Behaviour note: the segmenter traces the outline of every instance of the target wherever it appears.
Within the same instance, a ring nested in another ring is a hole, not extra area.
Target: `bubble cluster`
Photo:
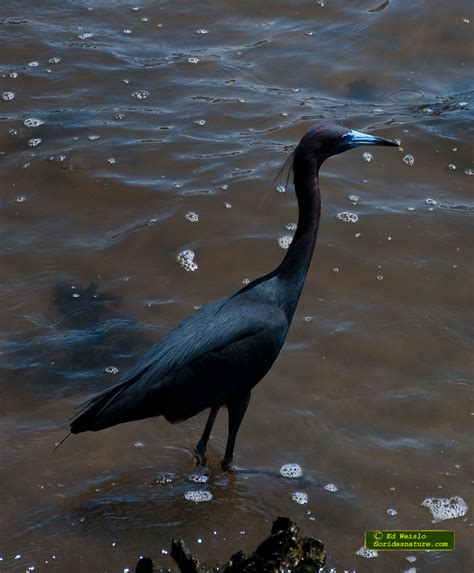
[[[120,371],[119,370],[117,367],[113,366],[109,366],[105,368],[105,371],[110,374],[116,374]]]
[[[283,249],[288,249],[293,239],[290,235],[285,235],[279,238],[278,239],[278,245]]]
[[[14,99],[15,95],[15,93],[14,92],[6,91],[7,92],[3,92],[2,97],[3,100],[6,101],[10,101]]]
[[[189,57],[188,60],[189,63],[196,64],[199,62],[199,58],[195,57]]]
[[[208,30],[206,29],[200,29],[196,30],[196,33],[199,34],[204,35],[208,33]]]
[[[362,546],[354,553],[357,555],[365,558],[370,559],[378,557],[378,552],[374,550],[368,549],[367,547],[363,546]]]
[[[280,472],[281,476],[288,478],[297,478],[302,476],[303,475],[303,471],[300,465],[298,464],[292,463],[288,463],[290,464],[285,464],[280,468]]]
[[[465,169],[464,173],[469,176],[474,175],[474,169],[466,168],[468,169]]]
[[[285,193],[286,191],[286,187],[282,185],[278,185],[276,188],[276,190],[280,193]]]
[[[292,500],[297,503],[301,505],[307,504],[308,502],[308,495],[304,492],[293,492],[291,496]]]
[[[199,221],[199,217],[198,213],[192,211],[185,213],[185,219],[189,221],[194,223]]]
[[[387,514],[390,516],[394,516],[398,515],[398,511],[393,508],[388,508],[387,510]]]
[[[84,33],[78,35],[78,38],[82,40],[84,40],[93,37],[93,34],[88,32],[84,32]]]
[[[349,194],[349,198],[353,203],[357,203],[360,199],[360,196],[359,196],[355,194],[351,194],[350,196]]]
[[[286,225],[286,229],[290,231],[296,231],[297,227],[297,224],[295,223],[289,223]]]
[[[200,490],[196,491],[189,491],[184,494],[185,499],[197,503],[207,502],[211,501],[213,497],[211,492],[204,490]]]
[[[58,64],[61,60],[61,58],[59,57],[52,57],[47,61],[51,64]]]
[[[173,482],[174,480],[174,475],[170,473],[160,473],[155,480],[157,484],[168,484]]]
[[[202,119],[198,119],[200,120],[196,120],[195,119],[194,124],[200,126],[204,126],[206,124],[206,120]]]
[[[355,214],[350,212],[341,212],[337,214],[336,213],[336,218],[344,222],[348,222],[355,223],[358,221],[358,215]]]
[[[402,159],[403,162],[409,166],[413,166],[415,162],[414,156],[410,154],[406,154]]]
[[[32,128],[37,127],[44,124],[44,121],[35,118],[29,117],[24,120],[24,126]]]
[[[326,484],[324,487],[325,490],[331,492],[336,492],[338,491],[338,487],[334,484],[332,483],[328,483],[330,484]]]
[[[198,269],[198,265],[194,262],[195,256],[195,252],[189,249],[185,249],[178,254],[177,259],[179,265],[187,271],[195,271]]]
[[[373,159],[373,154],[369,152],[365,152],[362,154],[363,160],[367,162],[371,162]]]
[[[144,442],[140,441],[135,441],[133,445],[134,445],[134,448],[139,449],[143,449],[145,446]]]
[[[197,483],[204,483],[208,482],[209,478],[208,476],[200,473],[193,473],[188,476],[189,481],[191,481]]]
[[[432,206],[437,206],[439,205],[439,201],[435,199],[429,198],[428,197],[425,201],[426,204]]]
[[[42,142],[42,139],[40,138],[33,138],[28,140],[28,146],[31,147],[35,147],[39,146]]]
[[[146,90],[140,90],[133,92],[131,95],[132,98],[140,100],[147,99],[150,95],[150,93]]]
[[[24,196],[19,196],[16,198],[16,202],[18,203],[22,203],[26,201],[26,197]]]
[[[435,521],[441,521],[464,516],[468,512],[468,507],[465,501],[460,496],[455,496],[450,498],[427,498],[422,502],[422,506],[426,507],[430,510]]]

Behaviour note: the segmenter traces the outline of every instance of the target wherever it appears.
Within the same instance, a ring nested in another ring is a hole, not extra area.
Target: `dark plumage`
[[[297,230],[289,249],[281,264],[272,272],[256,280],[230,296],[213,301],[189,317],[155,344],[145,356],[113,385],[85,403],[82,412],[71,423],[71,432],[97,431],[121,423],[162,415],[172,423],[183,421],[210,407],[211,412],[202,437],[195,450],[198,463],[204,463],[206,446],[219,407],[227,405],[229,417],[229,431],[223,466],[228,469],[232,460],[236,436],[249,402],[251,390],[266,374],[277,357],[286,338],[304,283],[315,245],[320,216],[319,168],[328,157],[360,145],[376,145],[397,146],[391,141],[353,131],[329,121],[320,121],[305,134],[293,153],[292,164],[299,214]]]

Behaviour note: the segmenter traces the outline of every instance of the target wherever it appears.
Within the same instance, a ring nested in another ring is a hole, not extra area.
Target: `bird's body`
[[[364,135],[328,122],[322,122],[304,136],[294,153],[293,164],[295,188],[299,207],[299,218],[296,233],[284,260],[273,272],[254,281],[234,294],[211,302],[190,316],[156,343],[146,355],[114,384],[84,404],[83,411],[71,423],[71,432],[97,431],[121,423],[162,415],[170,422],[175,423],[185,420],[210,407],[211,412],[203,435],[196,448],[198,462],[204,462],[207,442],[219,408],[225,405],[229,412],[229,434],[223,465],[226,469],[231,464],[236,436],[249,401],[252,388],[264,377],[277,357],[284,343],[302,290],[315,245],[320,216],[319,167],[326,158],[355,145],[343,140],[350,134]],[[394,145],[391,141],[366,135],[366,144]],[[324,137],[332,143],[344,141],[337,147],[324,146]]]

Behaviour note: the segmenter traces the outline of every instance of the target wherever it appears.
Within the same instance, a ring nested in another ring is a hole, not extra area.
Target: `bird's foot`
[[[206,458],[205,451],[197,446],[194,451],[194,455],[196,463],[196,467],[201,467],[205,466],[207,461]]]
[[[229,457],[231,458],[224,458],[221,463],[222,470],[225,472],[231,471],[233,468],[232,463],[233,457]]]

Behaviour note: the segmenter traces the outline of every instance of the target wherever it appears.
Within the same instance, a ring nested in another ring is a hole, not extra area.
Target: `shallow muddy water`
[[[298,521],[305,534],[322,538],[335,572],[472,572],[472,328],[473,288],[472,41],[472,2],[349,0],[197,2],[90,0],[3,0],[0,7],[0,161],[2,176],[0,200],[0,330],[1,453],[0,572],[123,572],[147,554],[162,566],[173,566],[167,553],[172,537],[181,536],[207,562],[227,559],[235,550],[251,551],[280,514]],[[210,444],[206,483],[193,482],[193,449],[205,422],[205,413],[175,427],[158,418],[70,438],[54,455],[51,448],[67,433],[67,421],[84,399],[111,383],[158,338],[197,307],[276,267],[298,216],[292,187],[273,179],[304,131],[320,116],[335,119],[353,128],[400,140],[401,148],[359,149],[331,159],[322,171],[323,215],[315,255],[288,339],[273,369],[256,388],[238,439],[235,463],[246,471],[228,475],[219,470],[226,437],[226,412],[220,414]],[[454,529],[457,547],[452,553],[382,553],[369,559],[358,554],[366,529]],[[437,523],[423,502],[431,497],[460,498],[469,506],[466,514]],[[281,478],[278,471],[287,462],[301,465],[304,478]],[[187,248],[195,253],[196,270],[187,272],[176,259]],[[209,491],[213,499],[196,504],[188,492]]]

